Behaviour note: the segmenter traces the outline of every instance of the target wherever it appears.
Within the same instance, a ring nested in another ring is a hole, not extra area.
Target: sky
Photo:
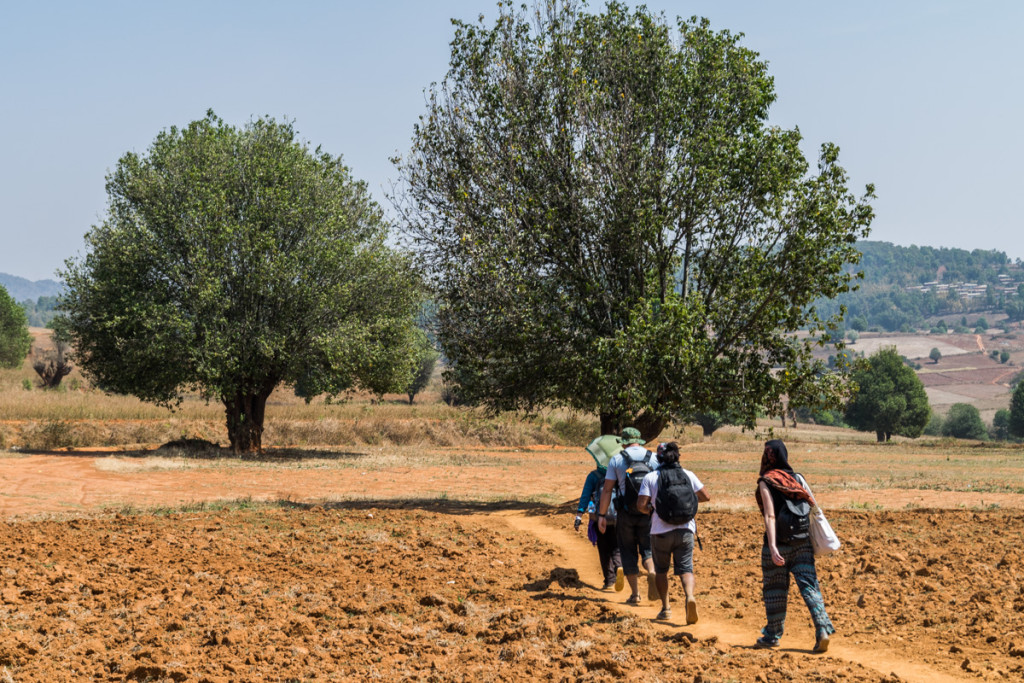
[[[84,254],[84,233],[102,220],[106,206],[105,177],[127,151],[144,153],[159,131],[201,118],[209,108],[237,127],[261,115],[292,120],[302,138],[343,159],[389,212],[386,192],[398,177],[389,158],[407,151],[416,119],[425,109],[424,90],[446,74],[453,17],[469,21],[497,15],[494,0],[367,1],[259,0],[36,2],[0,0],[0,271],[34,280],[54,278],[66,259]],[[745,33],[743,44],[766,59],[778,92],[769,123],[802,131],[806,156],[813,161],[822,142],[835,142],[856,194],[869,182],[876,185],[875,218],[870,239],[910,245],[1004,250],[1011,259],[1024,259],[1024,221],[1021,216],[1024,145],[1024,56],[1017,37],[1024,20],[1024,3],[1015,1],[870,0],[848,3],[796,0],[649,1],[646,6],[671,18],[706,16],[715,28]]]

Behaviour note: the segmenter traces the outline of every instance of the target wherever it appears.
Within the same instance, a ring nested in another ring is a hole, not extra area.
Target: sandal
[[[779,643],[778,639],[762,636],[756,640],[755,645],[756,648],[766,649],[773,648],[777,647]]]
[[[815,645],[813,649],[813,653],[823,653],[827,652],[829,646],[830,636],[827,632],[823,631],[818,634]]]
[[[672,615],[671,610],[667,608],[661,610],[655,618],[657,620],[667,620],[671,619]]]
[[[630,605],[638,605],[642,602],[639,594],[635,594],[630,596],[625,602],[625,604]]]

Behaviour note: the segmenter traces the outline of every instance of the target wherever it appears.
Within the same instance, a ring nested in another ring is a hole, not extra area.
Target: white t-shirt
[[[656,511],[653,511],[650,533],[655,534],[666,533],[675,529],[688,529],[696,535],[696,526],[694,519],[684,525],[674,525],[668,524],[661,520]],[[646,475],[643,481],[639,492],[639,496],[650,496],[652,508],[658,493],[658,472],[654,471]],[[690,471],[684,468],[683,472],[689,477],[694,493],[698,493],[704,486],[697,477]]]

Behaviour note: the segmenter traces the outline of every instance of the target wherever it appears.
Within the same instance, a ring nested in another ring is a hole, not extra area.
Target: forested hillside
[[[847,308],[846,325],[855,329],[879,328],[888,331],[904,331],[932,327],[937,316],[959,315],[967,318],[972,326],[979,317],[1006,314],[1010,322],[1024,319],[1024,269],[1019,261],[1011,261],[1003,252],[977,249],[972,251],[952,248],[902,247],[885,242],[863,241],[857,244],[863,255],[861,264],[849,266],[852,272],[861,271],[865,275],[858,289],[831,300],[820,300],[815,304],[822,313],[831,314],[844,304]]]

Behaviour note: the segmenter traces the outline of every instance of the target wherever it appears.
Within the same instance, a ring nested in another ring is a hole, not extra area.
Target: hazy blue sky
[[[158,131],[202,117],[208,108],[238,126],[258,115],[292,118],[302,137],[332,153],[340,154],[387,208],[383,190],[395,175],[388,158],[407,149],[413,124],[424,107],[423,89],[446,74],[452,17],[470,20],[496,14],[493,0],[446,0],[410,2],[107,1],[42,3],[0,0],[0,271],[33,279],[50,278],[67,257],[82,252],[85,232],[105,211],[104,176],[127,150],[144,152]],[[877,185],[876,218],[871,238],[902,244],[997,249],[1024,260],[1024,232],[1021,217],[1024,140],[1024,63],[1018,35],[1024,22],[1024,3],[1009,0],[962,2],[910,0],[849,2],[742,0],[676,2],[654,0],[647,5],[670,16],[706,15],[715,27],[746,33],[744,43],[769,61],[778,95],[771,122],[801,128],[810,158],[824,140],[840,145],[841,161],[858,193],[868,181]]]

